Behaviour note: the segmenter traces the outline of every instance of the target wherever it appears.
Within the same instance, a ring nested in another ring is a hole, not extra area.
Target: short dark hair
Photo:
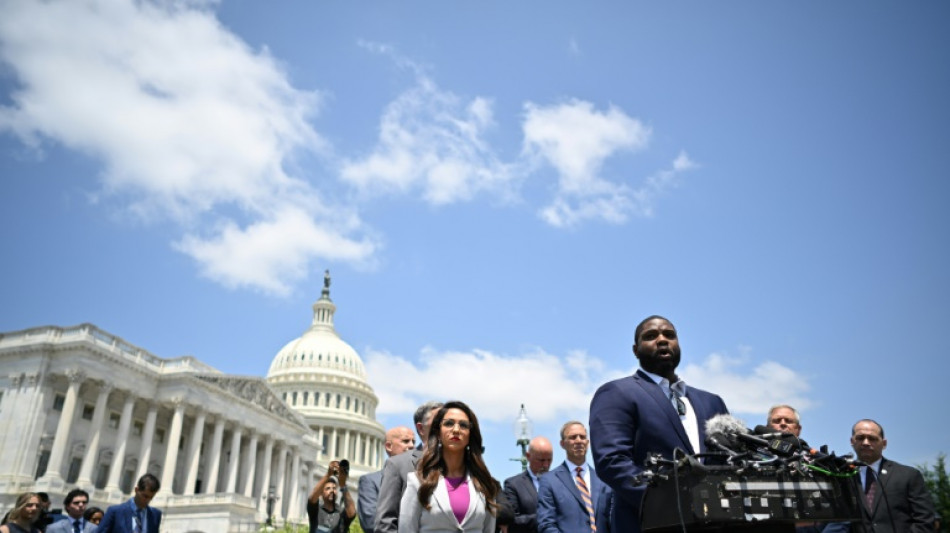
[[[43,503],[48,503],[51,501],[47,492],[35,492],[37,493],[32,493],[39,497],[40,501]]]
[[[149,473],[145,473],[147,474],[142,475],[137,482],[136,487],[140,490],[149,490],[152,492],[157,492],[160,488],[160,482],[157,477]]]
[[[85,491],[81,489],[77,488],[70,491],[66,496],[64,500],[64,506],[68,507],[76,496],[85,496],[88,504],[89,494]]]
[[[644,319],[636,326],[635,331],[634,345],[637,345],[640,335],[645,324],[650,321],[654,319],[660,319],[670,323],[674,330],[676,329],[672,322],[668,319],[660,315],[651,315]]]
[[[858,424],[862,422],[867,422],[875,424],[879,428],[880,432],[880,436],[883,440],[885,438],[883,426],[875,420],[871,419],[860,419],[852,426],[852,430],[851,434],[853,438],[855,433],[855,429]]]
[[[87,521],[91,520],[91,519],[96,513],[100,513],[104,515],[104,510],[98,507],[92,506],[93,507],[88,507],[84,513],[83,518]]]
[[[435,409],[440,409],[443,405],[443,403],[435,400],[431,400],[419,406],[414,413],[413,418],[414,423],[417,424],[423,423],[428,413]]]

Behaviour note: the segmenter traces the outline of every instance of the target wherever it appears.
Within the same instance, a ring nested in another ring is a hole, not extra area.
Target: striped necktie
[[[868,466],[866,470],[865,491],[865,500],[868,510],[872,509],[877,487],[876,477],[872,468]]]
[[[592,533],[596,533],[597,529],[595,521],[595,516],[590,493],[586,483],[582,474],[583,468],[579,466],[576,469],[576,481],[582,497],[585,506],[590,518],[590,527]]]

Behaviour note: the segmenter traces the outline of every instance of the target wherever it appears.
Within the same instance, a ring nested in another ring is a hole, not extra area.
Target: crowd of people
[[[12,510],[3,518],[0,533],[159,533],[162,514],[160,510],[148,505],[161,486],[158,480],[153,474],[145,474],[138,481],[133,490],[134,495],[131,499],[121,504],[110,506],[104,512],[100,507],[89,506],[89,494],[84,490],[77,488],[68,492],[63,502],[65,514],[49,512],[50,502],[48,494],[28,492],[19,495]]]
[[[525,471],[500,482],[493,478],[482,457],[484,449],[478,418],[472,409],[462,401],[431,401],[419,406],[412,417],[419,445],[411,428],[402,426],[387,430],[384,447],[388,458],[382,470],[361,476],[355,500],[348,490],[349,464],[345,459],[332,461],[307,498],[310,533],[346,533],[359,512],[360,525],[366,533],[460,532],[465,533],[638,533],[641,529],[641,503],[647,487],[642,478],[650,456],[671,460],[676,449],[697,457],[707,451],[706,421],[729,413],[724,400],[717,395],[688,385],[676,374],[682,356],[676,329],[668,319],[654,315],[643,320],[635,329],[633,351],[640,364],[635,373],[600,386],[590,404],[590,434],[582,421],[570,420],[561,427],[559,443],[566,459],[553,467],[553,445],[546,437],[535,437],[527,446]],[[781,524],[767,531],[794,531],[798,533],[931,533],[939,520],[920,471],[882,457],[887,444],[883,426],[869,418],[853,424],[850,441],[860,469],[847,480],[860,497],[860,515],[847,522]],[[65,516],[48,513],[49,499],[42,493],[23,493],[0,525],[0,533],[158,533],[163,513],[149,504],[161,485],[156,477],[147,473],[137,481],[132,499],[103,511],[89,505],[89,495],[79,488],[68,493],[64,501]],[[769,410],[765,422],[773,430],[799,438],[802,428],[799,412],[791,405],[778,405]],[[589,450],[594,464],[586,462]]]

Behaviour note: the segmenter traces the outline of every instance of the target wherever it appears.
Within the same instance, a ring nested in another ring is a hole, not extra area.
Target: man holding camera
[[[310,533],[346,533],[356,514],[355,504],[346,486],[349,470],[349,462],[344,459],[340,461],[331,461],[325,474],[314,488],[308,499],[307,510],[310,526]]]

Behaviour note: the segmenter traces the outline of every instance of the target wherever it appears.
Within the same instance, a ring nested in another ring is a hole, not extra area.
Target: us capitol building
[[[19,492],[48,491],[54,508],[60,508],[66,492],[78,486],[90,493],[90,504],[103,508],[130,499],[135,481],[146,472],[156,475],[163,485],[151,504],[164,510],[163,533],[212,533],[257,531],[271,511],[276,525],[285,521],[306,523],[306,498],[332,459],[347,458],[351,464],[349,483],[354,490],[359,476],[382,468],[384,429],[374,418],[378,400],[367,381],[364,365],[356,351],[339,337],[332,322],[336,307],[330,298],[330,278],[327,272],[321,296],[313,305],[313,323],[300,337],[286,344],[274,357],[266,378],[228,375],[192,357],[161,358],[89,323],[67,328],[50,326],[0,333],[0,475],[0,510],[10,510]]]

